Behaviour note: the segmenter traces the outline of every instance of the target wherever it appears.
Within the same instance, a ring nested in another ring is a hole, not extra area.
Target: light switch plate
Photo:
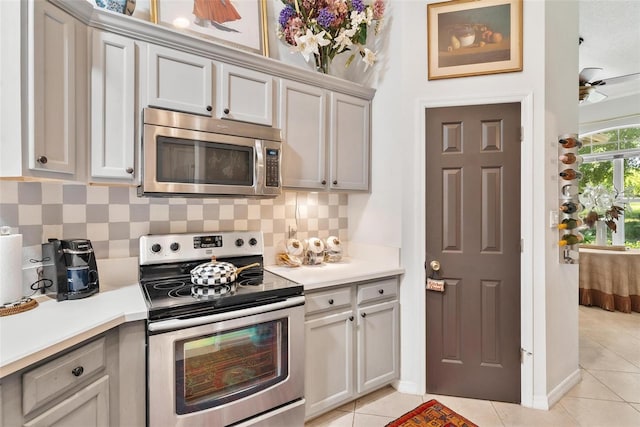
[[[550,211],[549,220],[550,224],[550,228],[557,228],[559,221],[559,213],[556,211],[552,211],[554,210]]]

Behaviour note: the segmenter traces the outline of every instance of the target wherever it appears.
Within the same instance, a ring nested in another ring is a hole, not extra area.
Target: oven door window
[[[157,136],[157,181],[171,183],[207,184],[220,185],[235,185],[251,187],[254,182],[254,147],[248,146],[184,139],[162,136]]]
[[[199,411],[239,399],[269,387],[286,379],[288,375],[288,320],[284,318],[239,328],[175,342],[176,395],[176,414],[185,414]]]

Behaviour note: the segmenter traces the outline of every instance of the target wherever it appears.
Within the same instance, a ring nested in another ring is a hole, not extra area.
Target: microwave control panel
[[[279,187],[279,149],[266,148],[265,175],[265,185],[268,187]]]

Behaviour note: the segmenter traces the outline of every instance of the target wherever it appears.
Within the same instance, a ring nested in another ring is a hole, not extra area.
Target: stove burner
[[[193,285],[191,288],[191,295],[197,299],[207,298],[205,299],[225,297],[225,296],[235,293],[236,287],[237,287],[235,283],[229,283],[231,284],[217,285],[213,286],[201,285]]]
[[[183,286],[180,287],[169,291],[168,296],[172,298],[182,298],[186,297],[191,296],[191,286],[187,285],[186,284],[185,286],[183,281]]]
[[[161,281],[153,283],[153,288],[159,290],[171,290],[177,288],[179,288],[185,286],[185,282],[180,280],[172,279],[167,279],[169,280]]]

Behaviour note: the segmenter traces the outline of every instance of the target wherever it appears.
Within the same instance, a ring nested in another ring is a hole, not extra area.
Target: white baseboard
[[[424,394],[420,389],[417,383],[409,381],[398,381],[393,381],[392,386],[399,392],[407,394],[420,395]]]
[[[547,409],[552,407],[567,393],[576,385],[581,382],[581,376],[580,369],[578,368],[550,392],[547,397],[548,403]]]

